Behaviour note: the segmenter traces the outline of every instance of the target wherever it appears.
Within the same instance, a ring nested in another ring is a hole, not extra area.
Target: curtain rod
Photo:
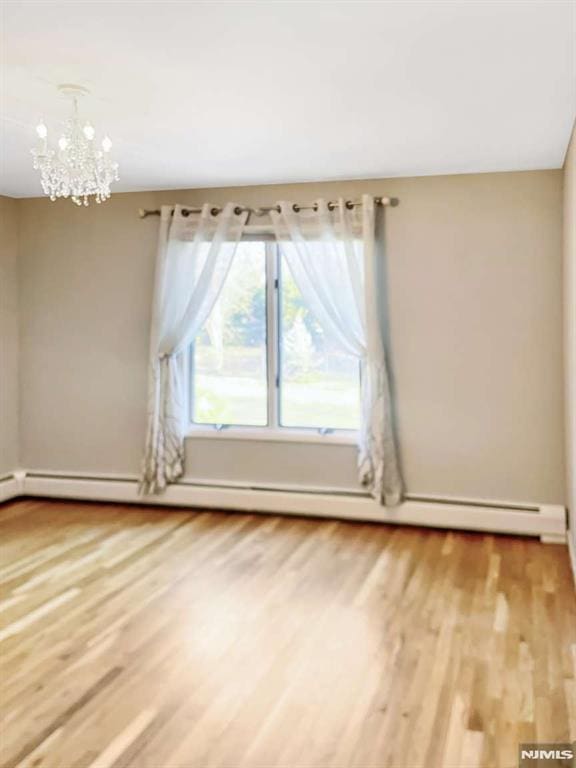
[[[244,212],[254,213],[257,217],[274,210],[280,212],[279,206],[264,206],[255,208],[248,206],[239,206],[234,209],[236,214]],[[399,205],[399,198],[378,196],[374,198],[374,202],[378,205],[395,207]],[[143,219],[149,216],[156,215],[160,215],[161,211],[158,209],[146,209],[140,208],[138,211],[139,218]],[[294,210],[297,212],[301,210],[316,210],[316,204],[304,205],[294,204]],[[181,213],[185,216],[195,213],[201,213],[203,208],[183,208]],[[362,201],[347,200],[345,206],[349,209],[361,205]],[[337,201],[330,201],[326,204],[331,211],[337,206]],[[223,209],[214,206],[211,210],[212,215],[217,215]]]

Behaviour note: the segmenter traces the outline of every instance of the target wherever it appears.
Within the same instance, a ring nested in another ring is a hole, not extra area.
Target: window
[[[339,430],[356,430],[359,423],[359,362],[346,353],[325,333],[306,304],[274,239],[245,239],[239,244],[224,287],[211,313],[191,348],[190,381],[190,412],[192,425],[214,429],[245,428],[273,430],[279,433],[298,430],[323,435]]]
[[[262,242],[241,242],[238,247],[224,287],[211,313],[193,345],[192,376],[192,421],[198,424],[264,426],[268,424],[267,391],[266,244]]]

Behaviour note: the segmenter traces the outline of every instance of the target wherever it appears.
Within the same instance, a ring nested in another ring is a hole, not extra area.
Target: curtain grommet
[[[292,207],[293,211],[297,213],[300,212],[300,207],[298,204],[294,203]]]
[[[220,213],[220,209],[217,207],[212,207],[210,211],[211,215],[214,216],[218,215]]]
[[[346,201],[345,205],[348,210],[353,210],[354,206],[354,204],[352,201],[348,200],[349,201]]]
[[[235,216],[236,215],[241,215],[242,211],[243,213],[243,208],[239,207],[241,206],[236,206],[234,209]]]

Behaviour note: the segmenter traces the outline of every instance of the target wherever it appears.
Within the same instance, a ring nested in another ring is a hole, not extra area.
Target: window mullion
[[[276,243],[272,241],[266,241],[267,284],[267,330],[268,402],[268,428],[276,429],[279,425],[278,413],[279,403],[279,366],[278,343],[278,272]]]
[[[186,364],[187,388],[188,396],[186,399],[187,423],[192,425],[194,422],[194,414],[196,393],[195,366],[195,352],[194,341],[189,346],[186,352]]]

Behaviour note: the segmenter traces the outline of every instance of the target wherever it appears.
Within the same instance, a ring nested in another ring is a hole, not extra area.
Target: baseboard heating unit
[[[410,496],[399,506],[392,508],[382,507],[368,496],[360,493],[316,492],[267,487],[253,487],[246,485],[223,485],[185,480],[169,487],[163,494],[153,497],[142,497],[138,492],[138,483],[136,477],[120,477],[109,475],[82,475],[27,471],[20,471],[0,479],[0,502],[23,496],[200,508],[214,508],[235,511],[299,515],[374,522],[537,536],[545,543],[566,543],[566,516],[564,507],[557,505],[534,505]]]

